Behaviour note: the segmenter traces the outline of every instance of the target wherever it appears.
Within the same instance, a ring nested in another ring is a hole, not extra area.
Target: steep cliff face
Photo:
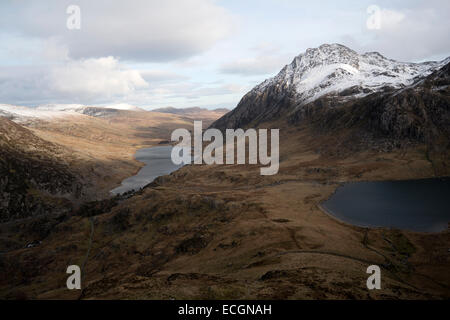
[[[432,130],[442,130],[448,118],[448,79],[446,75],[450,58],[440,62],[412,63],[404,63],[388,59],[374,52],[361,55],[343,45],[333,44],[310,49],[295,58],[291,64],[284,67],[278,75],[261,83],[245,95],[234,110],[215,122],[212,126],[220,129],[255,126],[263,122],[276,120],[283,117],[287,117],[292,125],[309,118],[328,120],[322,122],[334,127],[341,127],[340,123],[332,123],[343,117],[352,119],[351,123],[361,125],[364,120],[367,128],[378,129],[385,133],[398,137],[407,137],[423,139],[430,133],[424,128],[429,125],[434,126]]]
[[[382,108],[379,123],[380,128],[386,133],[390,133],[396,136],[408,137],[411,133],[421,141],[431,141],[442,136],[450,140],[450,62],[442,68],[426,78],[409,87],[388,96]]]
[[[71,171],[67,163],[63,161],[61,155],[63,151],[61,147],[43,140],[34,135],[31,131],[5,118],[0,118],[0,222],[50,213],[67,209],[71,206],[70,201],[81,196],[82,183],[77,175]]]

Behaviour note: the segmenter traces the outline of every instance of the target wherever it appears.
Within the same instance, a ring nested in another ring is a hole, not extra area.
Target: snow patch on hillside
[[[17,122],[25,122],[35,120],[48,120],[71,116],[86,116],[85,110],[94,106],[88,106],[77,104],[52,104],[40,105],[36,107],[29,107],[6,104],[0,104],[0,116],[6,117]],[[94,108],[105,109],[125,110],[134,111],[143,111],[140,108],[126,104],[113,104],[115,105],[97,106]]]

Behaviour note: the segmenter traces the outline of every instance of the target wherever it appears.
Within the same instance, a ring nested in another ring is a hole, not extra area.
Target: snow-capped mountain
[[[299,110],[304,106],[320,98],[325,97],[332,99],[334,104],[360,98],[375,93],[392,92],[409,86],[421,80],[450,62],[450,57],[440,62],[408,63],[395,61],[387,58],[376,52],[360,54],[340,44],[325,44],[317,48],[310,49],[294,58],[291,64],[287,65],[274,77],[266,80],[258,85],[245,95],[234,110],[214,123],[213,126],[222,129],[243,126],[253,123],[273,120],[283,113],[293,113]]]
[[[127,104],[119,104],[104,106],[89,106],[77,104],[52,104],[40,105],[36,107],[32,107],[18,106],[6,104],[0,104],[0,116],[6,117],[17,122],[24,122],[38,119],[45,120],[70,116],[84,115],[95,116],[104,116],[121,110],[130,111],[142,111],[143,109]]]
[[[278,75],[263,82],[253,89],[260,92],[273,85],[287,87],[295,91],[299,99],[305,104],[327,94],[334,94],[338,95],[345,90],[352,88],[351,96],[360,97],[378,91],[385,87],[397,89],[402,88],[411,84],[420,77],[424,77],[446,64],[447,59],[441,62],[407,63],[388,59],[376,52],[360,54],[340,44],[325,44],[317,48],[310,49],[294,58],[292,63],[284,67]]]

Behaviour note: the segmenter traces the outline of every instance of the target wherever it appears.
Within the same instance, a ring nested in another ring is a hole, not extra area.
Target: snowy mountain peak
[[[317,48],[311,48],[306,50],[306,52],[297,56],[291,64],[292,67],[297,69],[300,68],[313,68],[320,65],[329,64],[347,64],[352,66],[356,68],[358,64],[358,54],[354,51],[342,45],[336,44],[324,44]]]
[[[441,62],[409,63],[400,62],[389,59],[377,52],[372,52],[361,54],[345,46],[338,44],[324,44],[317,48],[312,48],[294,58],[291,64],[284,67],[278,75],[265,81],[253,89],[257,92],[263,92],[266,88],[274,86],[285,89],[294,94],[301,104],[305,104],[325,95],[340,95],[340,99],[348,99],[352,97],[360,97],[381,90],[386,87],[395,88],[401,88],[411,84],[419,77],[425,77],[445,64],[445,60]],[[351,95],[343,96],[339,94],[351,87]]]
[[[392,135],[400,139],[427,139],[436,135],[448,135],[448,102],[445,98],[448,93],[448,85],[450,77],[450,57],[440,62],[406,63],[389,59],[377,52],[371,52],[360,54],[344,46],[337,44],[330,44],[307,50],[293,59],[292,63],[284,67],[276,76],[265,81],[248,92],[233,110],[214,122],[210,127],[224,130],[231,128],[261,127],[280,126],[285,121],[287,126],[300,124],[333,134],[342,129],[355,129],[355,133],[365,132],[362,145],[370,144],[374,133],[388,136]]]

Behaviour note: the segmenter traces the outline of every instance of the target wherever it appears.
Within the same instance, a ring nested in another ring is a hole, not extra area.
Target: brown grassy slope
[[[281,166],[279,175],[262,177],[255,166],[187,166],[168,176],[161,178],[150,187],[112,209],[91,219],[75,216],[61,223],[39,247],[19,250],[2,256],[3,268],[11,277],[0,279],[1,295],[10,298],[24,293],[31,298],[78,298],[81,293],[65,290],[65,269],[69,263],[83,264],[89,246],[91,251],[85,265],[82,298],[139,298],[156,299],[180,298],[337,299],[368,299],[420,299],[449,298],[450,279],[447,271],[450,266],[448,251],[450,240],[448,231],[437,234],[426,234],[395,230],[358,228],[337,221],[321,211],[318,205],[333,193],[341,181],[400,179],[431,177],[435,175],[434,162],[445,163],[441,175],[448,175],[448,155],[434,155],[432,159],[426,158],[426,148],[418,144],[407,149],[395,150],[387,153],[370,151],[348,154],[342,153],[320,154],[317,150],[328,144],[336,145],[340,135],[318,137],[306,128],[291,128],[282,131]],[[382,291],[368,291],[366,287],[366,268],[373,263],[382,267]],[[89,235],[92,221],[94,228],[93,238]]]

